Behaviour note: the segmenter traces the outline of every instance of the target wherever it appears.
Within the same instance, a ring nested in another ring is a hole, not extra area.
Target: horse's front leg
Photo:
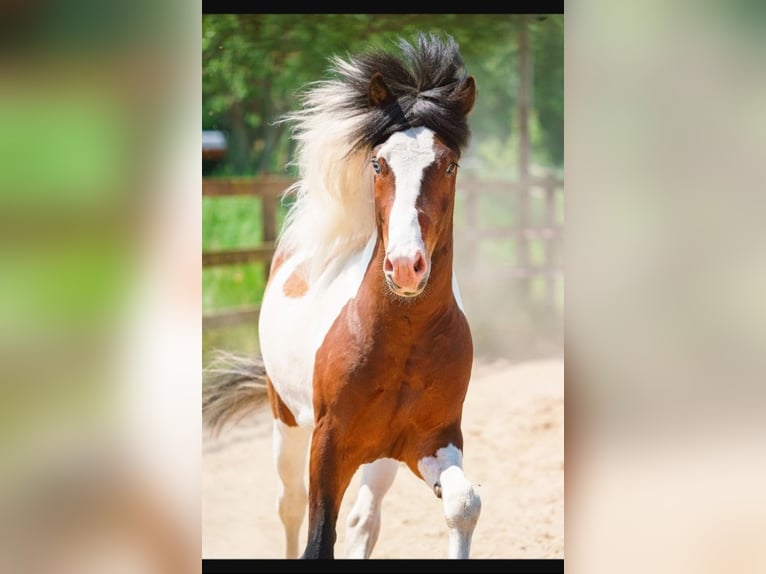
[[[462,451],[453,444],[449,443],[436,451],[434,456],[423,456],[418,462],[417,467],[424,480],[442,500],[444,512],[449,532],[448,558],[469,559],[472,536],[480,514],[481,500],[470,481],[465,476],[462,469]]]
[[[359,465],[351,450],[343,446],[343,437],[338,426],[328,416],[318,421],[313,433],[309,465],[309,522],[308,541],[302,559],[334,559],[334,546],[336,538],[336,525],[343,495]]]
[[[399,466],[399,461],[389,458],[383,458],[363,466],[360,486],[356,501],[349,513],[346,545],[347,551],[346,558],[364,559],[369,558],[377,541],[381,525],[381,507],[383,498],[392,485]]]

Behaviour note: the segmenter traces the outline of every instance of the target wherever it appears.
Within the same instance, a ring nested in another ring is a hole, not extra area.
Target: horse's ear
[[[388,104],[393,101],[395,97],[385,82],[381,73],[376,71],[371,77],[368,92],[369,100],[372,106],[376,107]]]
[[[477,97],[477,90],[475,80],[473,76],[468,76],[461,87],[458,97],[463,113],[467,115],[473,108]]]

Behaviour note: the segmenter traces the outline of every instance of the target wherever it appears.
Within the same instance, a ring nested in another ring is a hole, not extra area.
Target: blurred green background
[[[289,163],[295,150],[287,124],[274,125],[275,119],[299,106],[298,95],[307,83],[328,77],[328,59],[334,55],[343,57],[373,48],[393,49],[400,36],[411,42],[420,31],[452,35],[460,46],[468,72],[476,77],[480,95],[470,118],[473,141],[461,160],[461,181],[515,182],[519,176],[519,145],[520,31],[526,30],[530,75],[528,119],[530,175],[563,178],[564,74],[564,38],[563,15],[461,14],[408,15],[344,14],[206,14],[202,23],[202,128],[226,133],[228,148],[223,160],[203,161],[203,177],[249,177],[270,174],[296,177]],[[515,286],[507,280],[472,285],[467,278],[463,296],[479,351],[523,357],[561,352],[563,345],[563,276],[555,279],[556,314],[542,307],[547,285],[545,277],[535,275],[525,284],[524,297],[515,295]],[[258,197],[203,197],[203,251],[251,247],[261,243],[261,203]],[[263,262],[203,268],[203,314],[231,307],[260,303],[263,287]],[[508,228],[517,224],[518,196],[509,192],[504,195],[478,193],[478,219],[482,225]],[[203,354],[214,348],[248,352],[258,351],[256,324],[204,330]],[[518,263],[518,240],[482,241],[478,252],[482,262],[489,266]],[[529,199],[530,224],[544,225],[545,195],[531,193]],[[543,240],[531,239],[526,246],[530,265],[544,263]],[[464,196],[456,199],[456,236],[466,226]],[[556,224],[563,225],[563,187],[554,196]]]

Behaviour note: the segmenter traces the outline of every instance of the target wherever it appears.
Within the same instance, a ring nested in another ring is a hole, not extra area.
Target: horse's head
[[[435,132],[422,125],[394,133],[372,151],[371,165],[374,175],[375,207],[378,228],[385,250],[383,270],[387,285],[394,294],[401,297],[413,297],[419,295],[427,284],[431,271],[431,259],[437,244],[451,232],[459,152],[444,143]],[[373,105],[384,106],[394,98],[380,76],[376,73],[372,78],[370,86],[370,100]],[[476,94],[474,79],[469,76],[459,93],[461,110],[466,115],[473,106]]]

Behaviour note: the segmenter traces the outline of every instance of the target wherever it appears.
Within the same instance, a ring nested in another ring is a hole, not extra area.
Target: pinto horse
[[[259,333],[268,396],[274,419],[274,452],[280,485],[277,508],[285,530],[287,558],[297,557],[299,531],[308,505],[308,540],[302,558],[333,558],[337,521],[342,498],[355,472],[362,467],[360,492],[348,518],[348,557],[369,558],[379,534],[381,503],[402,461],[441,499],[449,533],[448,557],[468,559],[472,535],[480,513],[480,498],[462,469],[461,413],[471,374],[474,347],[453,271],[453,215],[459,156],[470,136],[466,117],[477,99],[474,78],[467,75],[455,41],[421,34],[413,45],[401,39],[396,53],[379,51],[333,62],[334,79],[313,84],[303,97],[303,108],[284,119],[294,123],[300,179],[289,191],[297,195],[279,239],[261,309]],[[307,495],[303,480],[307,451],[309,455],[309,486]]]

